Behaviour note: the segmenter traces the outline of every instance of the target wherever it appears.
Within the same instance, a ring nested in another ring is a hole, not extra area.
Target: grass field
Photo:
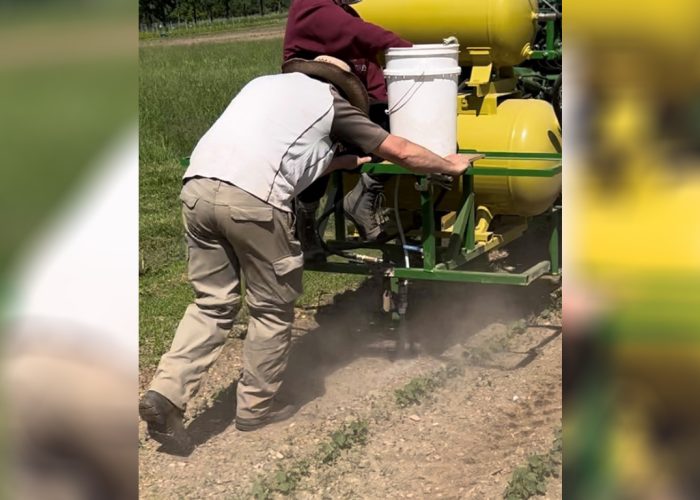
[[[176,327],[186,307],[192,301],[192,293],[186,278],[185,251],[178,196],[184,169],[179,162],[180,158],[189,154],[199,138],[211,125],[239,90],[254,77],[278,72],[281,61],[282,40],[271,40],[186,46],[146,47],[140,49],[140,274],[140,367],[152,367],[169,346]],[[339,291],[359,284],[361,278],[338,275],[321,275],[309,272],[305,274],[305,293],[298,303],[312,306],[321,294]]]

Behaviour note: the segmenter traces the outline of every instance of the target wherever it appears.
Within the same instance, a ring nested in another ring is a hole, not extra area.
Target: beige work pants
[[[151,387],[182,409],[197,390],[203,375],[218,357],[240,307],[241,293],[241,274],[245,277],[246,291],[245,298],[251,314],[243,352],[243,374],[238,384],[237,401],[237,417],[244,419],[261,418],[269,411],[272,401],[281,384],[289,353],[294,302],[302,292],[303,257],[299,243],[293,237],[293,214],[279,210],[238,188],[217,180],[196,178],[188,181],[181,191],[182,206],[188,250],[188,276],[195,291],[195,301],[188,308],[178,327],[170,350],[162,357]]]

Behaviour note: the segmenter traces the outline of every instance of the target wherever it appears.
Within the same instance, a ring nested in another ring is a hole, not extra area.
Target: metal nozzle
[[[540,21],[552,21],[557,19],[561,16],[560,15],[554,12],[541,12],[537,13],[537,20]]]

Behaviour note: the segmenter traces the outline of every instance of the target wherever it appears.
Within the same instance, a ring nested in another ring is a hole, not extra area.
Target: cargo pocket
[[[199,197],[183,193],[180,194],[180,199],[183,203],[188,209],[193,210],[195,207],[199,199]]]
[[[272,264],[277,280],[277,293],[284,303],[290,303],[296,300],[303,292],[303,262],[304,264],[303,254],[286,256],[275,261]]]
[[[273,219],[273,206],[230,206],[230,215],[232,220],[239,222],[271,222]]]

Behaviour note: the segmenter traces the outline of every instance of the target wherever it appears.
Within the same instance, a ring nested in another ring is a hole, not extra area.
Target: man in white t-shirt
[[[453,155],[443,158],[404,139],[391,135],[367,118],[368,102],[367,92],[345,62],[322,55],[313,61],[295,59],[285,62],[282,74],[257,78],[244,87],[195,147],[184,181],[181,197],[188,249],[188,275],[197,296],[182,318],[170,350],[162,357],[152,384],[140,403],[140,416],[147,421],[150,435],[176,452],[187,453],[193,448],[181,421],[185,406],[197,390],[202,377],[220,353],[241,304],[240,275],[246,276],[246,297],[250,318],[243,353],[243,372],[237,388],[236,429],[248,431],[291,417],[298,408],[275,400],[287,364],[295,301],[302,292],[303,256],[299,242],[294,238],[292,199],[316,179],[336,169],[354,169],[370,160],[354,156],[334,156],[339,144],[353,145],[419,173],[461,174],[476,157],[472,155]]]

